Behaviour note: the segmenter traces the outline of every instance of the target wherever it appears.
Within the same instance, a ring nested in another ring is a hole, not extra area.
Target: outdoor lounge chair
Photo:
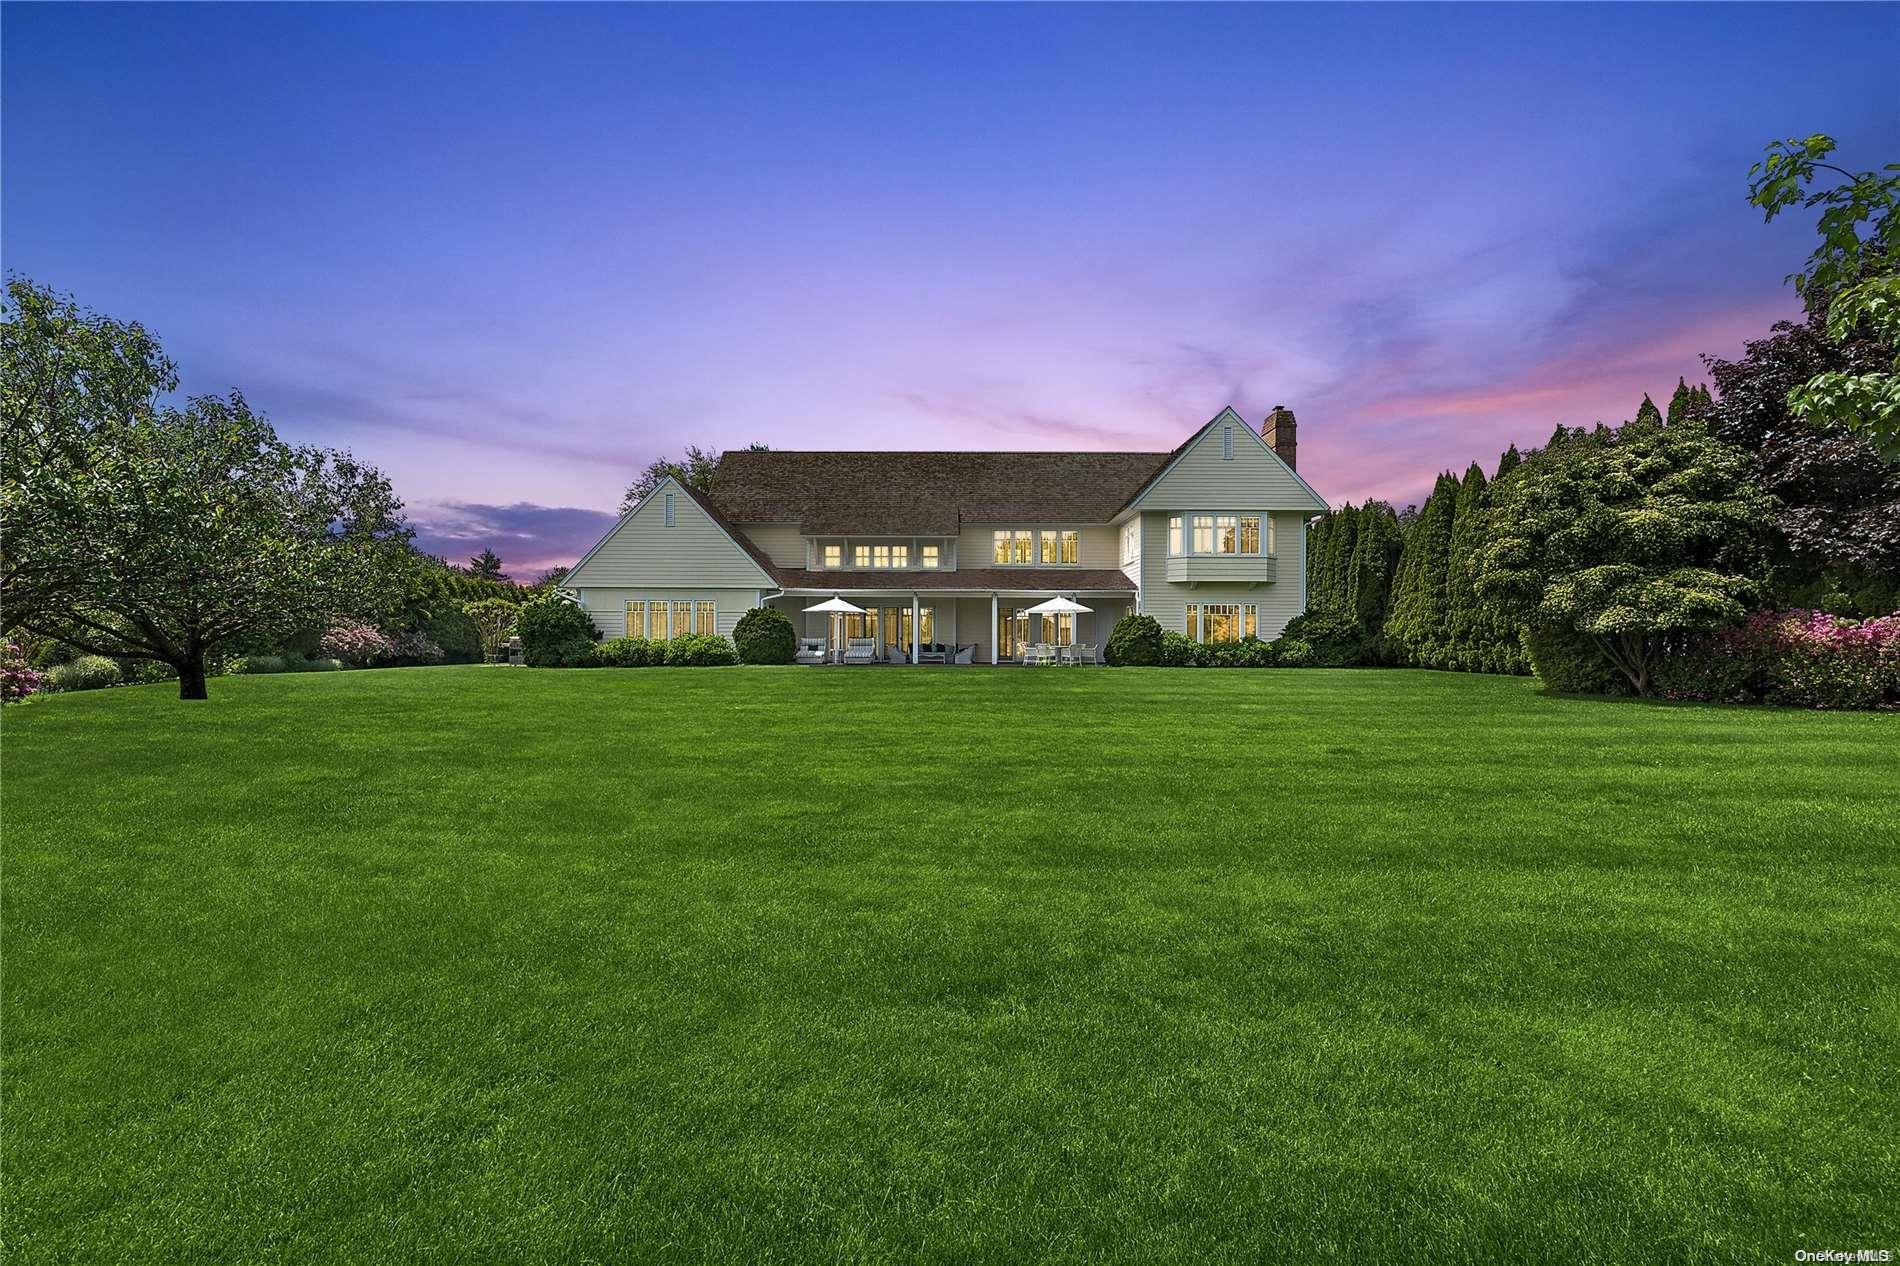
[[[948,661],[945,647],[939,643],[920,644],[917,663],[922,664],[929,663],[942,664]]]
[[[1100,664],[1100,658],[1094,645],[1078,643],[1071,648],[1071,662],[1078,664]]]
[[[976,644],[954,646],[949,662],[958,665],[972,665],[977,648]]]
[[[798,648],[795,654],[795,663],[816,665],[824,663],[826,658],[825,639],[821,637],[803,637],[798,639]]]
[[[845,664],[870,664],[875,662],[875,640],[871,638],[848,638],[844,658]]]

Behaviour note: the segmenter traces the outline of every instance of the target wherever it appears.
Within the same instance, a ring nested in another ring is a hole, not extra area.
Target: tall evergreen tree
[[[1345,608],[1369,633],[1378,634],[1385,621],[1390,601],[1392,581],[1402,547],[1402,537],[1395,514],[1387,502],[1369,501],[1359,509],[1354,548],[1349,570]]]
[[[1440,475],[1419,516],[1418,522],[1407,537],[1392,595],[1390,614],[1384,630],[1392,656],[1402,662],[1417,665],[1435,662],[1448,638],[1445,591],[1459,482],[1449,471]]]
[[[1638,426],[1662,427],[1664,420],[1662,414],[1649,395],[1645,393],[1634,419],[1634,423]],[[1599,423],[1599,431],[1607,431],[1603,425]]]
[[[1518,449],[1512,443],[1500,457],[1493,482],[1502,478],[1520,465],[1523,459]]]
[[[1706,383],[1690,388],[1680,376],[1678,386],[1671,398],[1666,417],[1666,423],[1673,426],[1686,419],[1707,417],[1712,407],[1712,401]]]

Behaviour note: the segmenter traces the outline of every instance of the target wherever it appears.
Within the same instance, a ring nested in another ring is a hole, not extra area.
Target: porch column
[[[910,653],[912,666],[917,666],[919,662],[920,644],[920,604],[918,595],[913,591],[912,600],[912,633]]]
[[[991,657],[990,661],[993,667],[999,663],[999,646],[998,603],[996,594],[992,592],[990,606],[990,615],[989,636],[991,640]]]

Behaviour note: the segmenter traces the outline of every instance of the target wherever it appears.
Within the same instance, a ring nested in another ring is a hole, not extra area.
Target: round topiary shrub
[[[758,607],[745,612],[735,627],[732,640],[740,660],[748,664],[791,664],[795,660],[797,637],[793,623],[783,611],[768,607]]]
[[[739,661],[738,655],[731,642],[723,637],[712,635],[686,634],[665,643],[665,665],[671,667],[703,667],[736,665]]]
[[[598,631],[587,613],[574,604],[556,596],[547,595],[523,604],[516,615],[516,635],[521,639],[525,664],[537,667],[570,667],[585,666],[594,662]]]
[[[1158,621],[1150,615],[1128,615],[1116,622],[1105,646],[1104,657],[1107,664],[1113,666],[1152,666],[1160,663],[1163,631]]]

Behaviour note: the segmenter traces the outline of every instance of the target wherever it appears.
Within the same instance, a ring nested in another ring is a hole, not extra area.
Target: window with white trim
[[[1138,516],[1131,518],[1122,525],[1120,536],[1120,562],[1125,565],[1136,561],[1139,554],[1139,530],[1140,522]]]
[[[853,566],[861,568],[868,568],[871,564],[871,547],[867,544],[858,544],[853,547]]]
[[[842,567],[843,552],[841,544],[829,543],[822,547],[823,567],[830,569]]]
[[[1227,460],[1232,460],[1234,455],[1234,430],[1232,424],[1224,424],[1222,430],[1222,459]]]
[[[1258,636],[1257,606],[1253,604],[1186,604],[1186,627],[1188,640],[1208,643],[1237,641]]]
[[[909,568],[909,546],[904,544],[898,544],[891,547],[891,566],[898,568]]]
[[[1271,514],[1225,512],[1194,514],[1186,517],[1191,530],[1185,541],[1182,529],[1184,515],[1169,516],[1169,555],[1256,555],[1273,553],[1273,528]]]
[[[999,529],[993,531],[993,561],[1000,566],[1045,565],[1072,565],[1079,560],[1079,529]]]
[[[934,544],[925,544],[920,547],[921,564],[924,568],[931,569],[939,568],[940,558],[939,546]]]
[[[1169,547],[1170,554],[1178,556],[1183,553],[1182,516],[1174,515],[1168,519]]]
[[[664,526],[669,528],[676,526],[676,516],[675,493],[669,492],[664,495],[663,504]]]

